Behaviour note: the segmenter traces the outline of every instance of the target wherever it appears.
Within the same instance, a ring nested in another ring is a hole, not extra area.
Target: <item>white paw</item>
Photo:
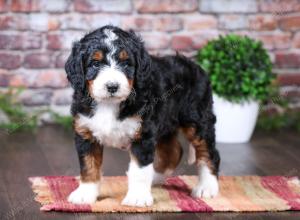
[[[205,179],[201,180],[193,190],[192,192],[192,196],[196,198],[212,198],[216,196],[217,196],[219,189],[218,182],[217,178],[213,175],[209,175],[211,176],[207,176]]]
[[[142,193],[132,192],[128,192],[124,199],[123,198],[122,205],[133,206],[143,207],[147,206],[151,206],[153,203],[153,198],[151,194],[152,193]]]
[[[93,183],[80,183],[79,187],[70,194],[68,198],[68,202],[76,204],[91,204],[96,202],[97,198],[99,195],[99,184]]]

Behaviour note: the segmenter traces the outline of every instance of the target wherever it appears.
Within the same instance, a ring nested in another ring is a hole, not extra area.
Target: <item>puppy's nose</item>
[[[119,88],[119,84],[117,83],[107,83],[106,86],[108,92],[112,94],[116,93],[117,92]]]

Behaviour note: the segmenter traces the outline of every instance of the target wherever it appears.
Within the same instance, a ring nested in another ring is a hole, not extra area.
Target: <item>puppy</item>
[[[202,69],[191,61],[181,55],[161,57],[150,56],[145,49],[142,40],[133,31],[127,32],[113,26],[105,26],[84,36],[79,42],[75,42],[65,66],[67,77],[74,90],[71,112],[74,118],[75,142],[79,158],[81,172],[79,187],[69,195],[68,201],[76,204],[89,203],[94,203],[99,195],[103,147],[111,147],[128,150],[131,158],[127,174],[128,178],[128,192],[122,202],[123,205],[134,206],[150,206],[154,203],[151,191],[152,184],[163,182],[165,176],[170,175],[179,163],[182,155],[182,149],[176,137],[178,132],[182,132],[189,142],[189,163],[197,165],[199,182],[192,191],[192,197],[215,197],[218,192],[218,173],[220,158],[215,146],[215,117],[212,111],[212,92],[208,78]]]

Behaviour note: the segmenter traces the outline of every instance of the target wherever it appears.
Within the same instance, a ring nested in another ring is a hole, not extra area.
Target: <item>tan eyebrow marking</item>
[[[92,59],[93,58],[95,60],[99,61],[103,60],[104,56],[103,57],[103,52],[101,51],[96,51],[93,55]]]
[[[119,55],[119,59],[121,60],[125,60],[129,58],[128,53],[123,49],[124,50],[120,51]]]

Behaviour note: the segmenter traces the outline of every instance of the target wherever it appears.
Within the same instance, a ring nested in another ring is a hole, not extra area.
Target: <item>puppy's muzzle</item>
[[[118,91],[120,86],[118,83],[110,83],[112,82],[108,83],[105,85],[108,92],[112,95]]]

